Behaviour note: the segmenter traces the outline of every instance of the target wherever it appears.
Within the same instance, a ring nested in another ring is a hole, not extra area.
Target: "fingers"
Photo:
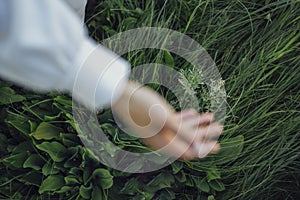
[[[197,153],[194,148],[191,147],[191,144],[187,143],[186,141],[179,137],[171,131],[166,129],[163,129],[160,133],[152,137],[146,138],[142,140],[147,144],[147,145],[161,153],[169,155],[173,157],[179,157],[183,159],[190,160],[196,157],[197,157]]]
[[[202,125],[205,125],[210,123],[213,122],[214,118],[213,114],[211,113],[205,113],[207,114],[203,114],[199,115],[199,114],[196,116],[186,121],[186,123],[188,126],[195,127]]]
[[[212,113],[198,114],[195,110],[191,109],[189,110],[185,110],[181,112],[176,114],[174,118],[157,134],[151,137],[143,139],[145,143],[152,148],[156,149],[157,151],[174,157],[181,158],[187,160],[198,158],[203,158],[211,153],[216,153],[220,148],[220,144],[214,139],[222,133],[223,127],[217,123],[213,123],[214,117]]]
[[[223,126],[217,123],[213,123],[214,117],[212,113],[199,114],[194,110],[187,110],[181,112],[182,126],[178,132],[181,137],[187,141],[193,141],[191,147],[196,154],[196,157],[200,158],[204,158],[206,156],[211,153],[216,153],[220,149],[220,145],[214,139],[220,136],[223,130]]]
[[[216,142],[218,141],[209,141],[211,142],[197,143],[193,143],[192,147],[193,147],[196,152],[198,158],[203,158],[207,156],[208,154],[213,153],[217,153],[215,152],[219,151],[220,147],[219,143]]]
[[[203,123],[211,123],[214,119],[214,117],[212,113],[208,113],[200,114],[194,109],[187,109],[189,110],[184,110],[180,112],[176,113],[178,119],[183,120],[191,120],[191,122],[195,122],[190,124],[194,125],[199,125]]]
[[[197,129],[197,133],[196,140],[200,140],[201,141],[213,139],[217,137],[221,134],[223,130],[223,126],[217,123],[213,123],[209,125],[204,127],[200,127]]]
[[[216,123],[212,123],[207,126],[191,127],[190,126],[186,124],[182,124],[178,130],[177,131],[173,130],[174,133],[179,135],[183,140],[186,140],[186,142],[191,143],[195,141],[198,141],[202,142],[202,141],[214,139],[220,135],[223,130],[223,128],[220,124]]]
[[[223,128],[220,124],[216,123],[212,123],[214,119],[213,113],[198,114],[195,110],[191,109],[189,110],[185,110],[179,113],[178,113],[177,117],[180,117],[181,123],[174,129],[173,130],[178,132],[178,133],[181,137],[189,142],[191,142],[195,140],[205,140],[214,138],[219,136],[223,130]]]
[[[184,140],[179,136],[175,136],[177,134],[167,129],[163,129],[160,133],[152,137],[146,138],[144,140],[145,143],[152,148],[157,150],[158,152],[169,155],[173,157],[179,157],[185,160],[191,160],[197,158],[203,158],[209,154],[211,153],[215,153],[220,149],[220,145],[215,141],[204,141],[202,142],[196,141],[191,144]]]

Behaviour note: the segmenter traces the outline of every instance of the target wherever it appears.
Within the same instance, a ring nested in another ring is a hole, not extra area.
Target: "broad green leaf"
[[[235,138],[226,139],[220,142],[221,146],[221,148],[218,154],[214,155],[215,161],[214,159],[214,164],[218,165],[223,164],[227,162],[235,160],[240,154],[242,151],[244,143],[244,136],[240,135],[241,136],[233,137]]]
[[[196,183],[196,187],[200,189],[202,191],[208,193],[210,190],[209,184],[207,183],[205,179],[204,179],[200,180],[200,181]]]
[[[128,180],[120,191],[122,193],[132,195],[139,191],[140,185],[140,184],[136,178],[130,178],[132,179]]]
[[[53,116],[45,115],[44,117],[44,121],[53,121],[58,120],[62,113],[61,111],[59,114],[58,112],[58,114]]]
[[[183,167],[183,162],[180,161],[176,161],[171,164],[172,168],[173,174],[177,174]]]
[[[216,166],[211,166],[206,172],[207,181],[210,182],[212,180],[219,179],[221,178],[220,173]]]
[[[192,186],[192,187],[196,186],[195,187],[202,191],[207,192],[209,192],[210,189],[208,183],[206,182],[206,178],[204,178],[198,175],[199,176],[193,175],[188,175],[189,177],[192,181],[194,186]]]
[[[24,161],[26,160],[28,156],[26,152],[20,152],[22,153],[12,154],[2,159],[2,161],[6,166],[18,168],[22,168],[23,166]]]
[[[215,197],[213,195],[209,195],[207,199],[208,200],[215,200]]]
[[[61,187],[61,189],[57,190],[56,193],[61,194],[67,193],[68,192],[72,190],[76,190],[76,187],[72,186],[65,186]]]
[[[50,99],[46,99],[42,100],[33,100],[29,102],[28,101],[23,103],[23,105],[22,109],[30,114],[31,114],[37,118],[42,121],[44,120],[44,116],[55,115],[54,112],[52,105],[52,100]]]
[[[110,143],[105,142],[101,142],[102,145],[105,151],[106,152],[108,153],[110,157],[114,157],[116,152],[118,149],[115,145],[111,145]]]
[[[35,146],[37,147],[37,148],[47,153],[48,153],[52,160],[56,162],[60,162],[64,160],[66,157],[66,155],[64,154],[66,151],[67,150],[66,147],[61,144],[57,142],[44,142]]]
[[[86,186],[90,180],[90,178],[92,174],[92,170],[90,166],[88,166],[84,168],[83,173],[83,181]]]
[[[174,200],[176,198],[174,192],[170,190],[166,190],[168,189],[161,191],[160,194],[159,194],[157,199],[162,200]]]
[[[210,161],[206,162],[205,159],[204,160],[200,162],[198,161],[186,161],[185,164],[190,168],[197,171],[202,172],[206,172],[211,166],[213,164],[212,161]]]
[[[142,199],[146,200],[150,199],[154,199],[153,198],[156,193],[157,192],[148,191],[144,191],[146,192],[142,192],[143,196]]]
[[[50,160],[42,167],[42,173],[46,176],[55,174],[59,173],[59,169],[56,168],[54,163]]]
[[[82,198],[83,197],[85,199],[90,199],[91,197],[92,189],[92,185],[91,185],[88,187],[87,187],[83,185],[81,185],[79,192]]]
[[[70,168],[74,166],[80,166],[80,165],[82,162],[81,157],[77,156],[75,157],[73,157],[64,162],[64,168]]]
[[[60,128],[46,122],[42,122],[37,128],[35,132],[31,133],[30,136],[33,136],[35,139],[40,140],[44,139],[45,140],[58,139],[60,135],[61,134],[59,133],[64,131]]]
[[[81,142],[78,136],[74,133],[60,133],[60,136],[59,136],[62,140],[63,144],[67,146],[77,146],[75,145],[81,144]]]
[[[72,112],[72,108],[70,107],[64,106],[56,102],[54,102],[53,105],[55,107],[59,110],[63,112],[65,114],[71,113]],[[75,126],[74,127],[75,129]]]
[[[75,146],[82,143],[79,142],[75,142],[75,141],[68,138],[61,138],[62,142],[65,146]]]
[[[109,189],[113,184],[113,177],[108,170],[100,168],[96,169],[96,171],[95,169],[90,178],[92,178],[98,186],[100,186],[104,189]]]
[[[14,113],[9,113],[6,120],[8,124],[16,129],[25,135],[28,136],[27,134],[30,133],[30,126],[28,122],[29,118],[26,116]]]
[[[59,189],[65,185],[65,184],[63,176],[57,175],[51,175],[45,179],[42,183],[39,189],[39,193],[41,194],[45,192],[57,191]]]
[[[64,176],[65,183],[68,185],[80,184],[80,182],[77,178],[76,176],[70,175],[65,177]]]
[[[97,163],[99,162],[97,159],[96,155],[91,151],[88,149],[84,147],[81,149],[83,150],[82,157],[83,161],[85,161],[84,163],[88,162]]]
[[[31,133],[35,131],[37,127],[37,123],[34,121],[28,120],[28,122],[30,126],[30,131]]]
[[[151,197],[149,198],[144,197],[147,195],[143,194],[145,195],[139,194],[137,195],[136,195],[130,199],[133,200],[146,200],[151,199]],[[152,194],[151,196],[153,196]]]
[[[55,101],[60,103],[61,104],[65,106],[72,107],[72,99],[68,98],[70,97],[62,96],[58,96],[54,98]]]
[[[187,178],[186,179],[186,174],[182,171],[181,171],[175,175],[176,180],[177,180],[181,183],[182,183],[186,182]]]
[[[144,160],[142,158],[140,159],[130,163],[125,169],[125,171],[138,171],[142,168]]]
[[[45,162],[40,155],[36,154],[31,154],[25,161],[23,165],[24,168],[31,168],[36,170],[40,170],[44,164]]]
[[[151,160],[153,162],[157,164],[162,165],[168,162],[169,162],[170,158],[167,156],[163,154],[160,155],[155,157],[155,159]],[[148,153],[149,151],[149,149],[147,148],[143,148],[143,145],[141,149],[140,146],[140,145],[138,145],[136,146],[142,150],[141,153],[145,153],[143,152]]]
[[[15,91],[9,87],[1,87],[0,90],[0,105],[4,105],[13,103],[20,102],[25,100],[27,99],[23,96],[16,94],[15,95]]]
[[[192,175],[188,175],[187,173],[186,178],[186,180],[185,185],[191,187],[195,187],[195,183],[192,177]]]
[[[225,190],[225,186],[224,185],[221,181],[217,180],[213,180],[209,182],[210,187],[217,191],[224,191]]]
[[[83,172],[86,171],[88,168],[87,167],[83,168],[79,166],[77,167],[76,166],[72,167],[69,171],[69,174],[71,174],[75,176],[82,176],[82,170]]]
[[[175,181],[174,176],[171,174],[167,172],[162,172],[151,180],[147,185],[147,190],[152,191],[150,192],[155,192],[161,189],[166,188],[170,188]]]
[[[33,146],[32,141],[25,141],[21,143],[20,143],[16,146],[15,147],[12,151],[13,154],[26,152],[34,152],[34,150]]]
[[[103,193],[102,189],[96,186],[94,186],[93,189],[92,193],[91,200],[102,200],[103,198]]]
[[[43,178],[43,174],[38,171],[35,171],[33,170],[27,173],[19,179],[18,180],[23,183],[27,185],[34,185],[39,187],[40,186],[42,182],[44,177]]]

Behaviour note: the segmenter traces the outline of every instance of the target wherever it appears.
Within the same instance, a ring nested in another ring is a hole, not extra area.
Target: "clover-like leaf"
[[[90,199],[92,191],[92,185],[91,185],[88,187],[87,187],[83,185],[81,185],[79,192],[81,197],[85,199]]]
[[[204,179],[200,180],[200,181],[196,183],[196,187],[200,189],[202,191],[208,193],[210,190],[209,184],[207,183],[205,179]]]
[[[18,168],[22,168],[23,166],[24,161],[26,160],[28,155],[27,154],[26,152],[20,152],[22,153],[12,154],[4,158],[3,159],[2,161],[6,166]]]
[[[55,174],[59,173],[59,169],[56,168],[55,165],[52,160],[49,160],[42,168],[42,173],[46,176],[50,175],[51,174]]]
[[[132,179],[128,180],[120,191],[121,193],[128,194],[132,195],[139,191],[140,185],[139,181],[135,178],[130,178]]]
[[[35,146],[37,147],[37,148],[43,151],[48,153],[52,160],[56,162],[60,162],[64,160],[67,157],[64,154],[66,151],[67,150],[65,146],[64,146],[58,142],[44,142]]]
[[[210,182],[212,180],[219,179],[221,178],[220,173],[216,166],[211,166],[206,172],[207,181]]]
[[[31,168],[36,170],[40,170],[45,162],[40,155],[36,154],[31,154],[25,161],[23,164],[23,167],[26,168]]]
[[[57,191],[59,189],[65,185],[65,184],[63,176],[57,175],[51,175],[45,179],[42,183],[39,189],[39,193],[41,194],[45,192]]]
[[[171,164],[173,173],[176,174],[183,168],[183,162],[179,161],[176,161]]]
[[[15,91],[9,87],[1,87],[0,90],[0,105],[4,105],[13,103],[20,102],[26,100],[26,98],[25,97],[15,93]]]
[[[209,182],[210,187],[217,191],[224,191],[225,190],[225,186],[224,185],[221,181],[217,180],[213,180]]]
[[[62,132],[64,131],[60,128],[51,124],[46,122],[42,122],[33,133],[30,134],[31,137],[32,135],[35,139],[40,140],[44,139],[45,140],[50,140],[55,138],[55,139],[59,138],[60,134],[60,132]]]
[[[98,200],[103,199],[103,193],[102,189],[96,186],[94,186],[93,189],[91,197],[91,200]]]
[[[99,169],[94,170],[90,178],[91,179],[93,179],[95,183],[99,186],[100,186],[104,189],[109,189],[113,184],[113,177],[108,170],[101,168],[97,168]]]
[[[147,185],[147,190],[155,192],[161,189],[166,188],[170,188],[175,181],[175,179],[173,175],[169,173],[165,172],[161,173],[152,179]]]

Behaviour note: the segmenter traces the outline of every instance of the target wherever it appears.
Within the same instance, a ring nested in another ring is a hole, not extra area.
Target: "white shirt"
[[[93,109],[94,108],[98,109],[111,104],[119,98],[127,82],[130,68],[128,63],[118,56],[89,38],[83,26],[83,22],[86,0],[5,0],[0,0],[0,77],[25,87],[43,92],[54,91],[69,92],[75,99]]]

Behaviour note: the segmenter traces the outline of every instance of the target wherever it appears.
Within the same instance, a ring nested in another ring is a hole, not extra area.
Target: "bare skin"
[[[143,87],[139,84],[134,82],[129,82],[121,97],[112,107],[113,112],[119,116],[126,125],[142,138],[145,144],[152,148],[170,156],[187,160],[191,160],[197,158],[202,158],[211,153],[216,153],[220,147],[219,143],[213,139],[220,135],[223,127],[219,124],[213,122],[214,118],[212,113],[199,114],[194,109],[186,110],[176,113],[172,108],[159,94],[147,87]]]

